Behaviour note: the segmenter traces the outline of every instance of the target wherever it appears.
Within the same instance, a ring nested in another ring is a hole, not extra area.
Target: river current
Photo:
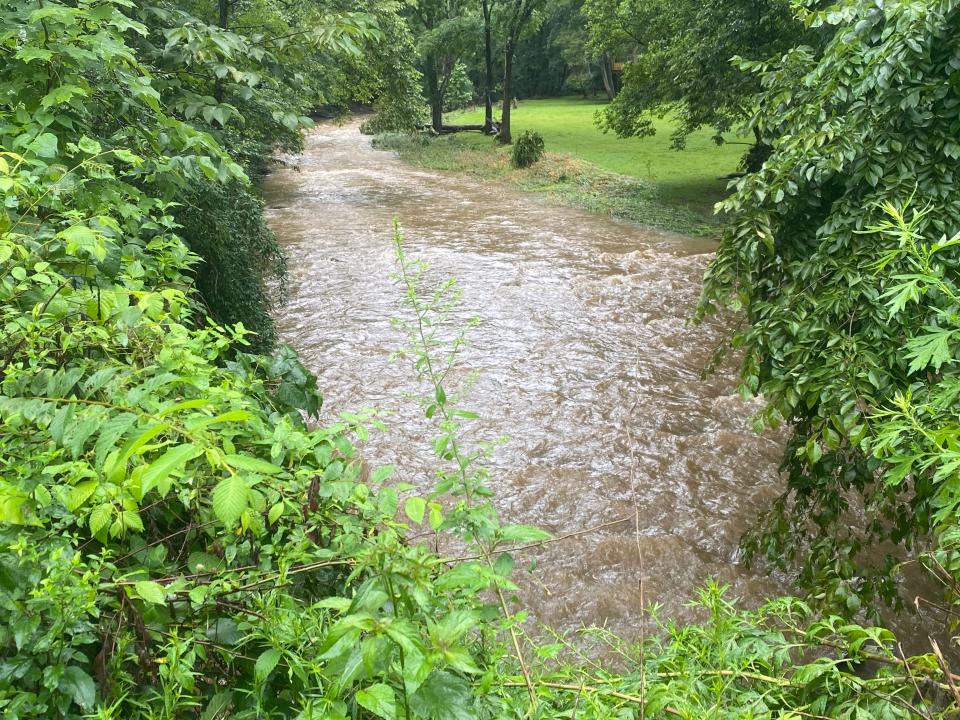
[[[393,220],[401,222],[409,255],[428,262],[430,279],[457,278],[463,293],[458,319],[480,318],[461,357],[461,373],[477,373],[466,405],[481,416],[470,427],[471,439],[506,438],[493,454],[491,485],[502,522],[534,524],[561,536],[624,519],[618,523],[517,555],[521,599],[537,619],[566,630],[595,623],[634,636],[644,606],[658,602],[663,616],[684,620],[697,616],[686,605],[709,577],[731,586],[730,594],[749,606],[792,589],[787,579],[738,562],[738,540],[782,489],[777,470],[783,438],[753,433],[749,422],[758,405],[739,398],[733,360],[705,379],[700,375],[735,323],[730,316],[690,325],[712,242],[648,229],[582,211],[549,206],[542,199],[465,176],[415,169],[386,152],[374,150],[354,125],[323,124],[307,136],[305,151],[272,173],[263,185],[269,222],[289,255],[289,301],[276,315],[282,339],[294,346],[317,377],[325,398],[323,419],[334,420],[340,412],[373,407],[384,413],[389,432],[374,434],[361,450],[367,463],[396,465],[394,480],[431,488],[437,463],[430,448],[435,429],[411,396],[424,392],[409,362],[391,358],[409,342],[390,319],[404,316],[392,241]]]

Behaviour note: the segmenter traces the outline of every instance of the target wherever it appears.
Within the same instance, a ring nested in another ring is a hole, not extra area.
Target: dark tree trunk
[[[500,131],[498,137],[500,143],[505,145],[512,144],[511,125],[513,63],[515,50],[513,37],[508,37],[506,44],[504,69],[503,92],[502,113]]]
[[[425,57],[425,80],[427,85],[428,97],[431,108],[431,125],[435,132],[441,132],[443,124],[443,100],[437,70],[436,59],[432,56]]]
[[[218,24],[221,29],[226,30],[229,28],[229,20],[230,0],[218,0]],[[215,82],[213,95],[218,103],[222,103],[224,94],[223,81],[218,78]]]
[[[753,129],[755,139],[755,143],[746,154],[743,159],[742,164],[745,170],[750,173],[759,171],[772,152],[772,148],[771,144],[765,141],[761,135],[759,128],[755,127]]]
[[[485,109],[484,132],[491,135],[494,131],[493,118],[493,83],[494,71],[492,37],[492,12],[493,0],[482,0],[482,7],[484,22],[484,35],[485,83],[484,93],[485,99]]]

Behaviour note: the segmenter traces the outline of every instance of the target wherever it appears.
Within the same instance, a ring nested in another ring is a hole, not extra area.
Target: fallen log
[[[470,124],[466,125],[442,125],[440,133],[443,134],[450,134],[467,131],[477,131],[482,132],[486,129],[484,124]]]
[[[431,125],[425,125],[417,128],[422,131],[440,135],[451,134],[462,132],[471,131],[484,132],[487,127],[483,124],[467,124],[465,125],[443,125],[439,131],[435,130]],[[498,129],[495,125],[493,135]]]

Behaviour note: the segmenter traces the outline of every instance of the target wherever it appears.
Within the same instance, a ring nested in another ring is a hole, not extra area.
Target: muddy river
[[[390,320],[404,314],[391,237],[394,217],[403,225],[408,253],[429,263],[431,278],[457,277],[464,293],[459,317],[481,319],[461,357],[461,371],[477,373],[467,405],[482,417],[469,428],[472,438],[506,437],[492,458],[492,486],[502,521],[539,525],[560,536],[623,519],[628,520],[526,553],[517,561],[523,600],[538,619],[566,629],[597,623],[634,635],[644,604],[660,603],[664,616],[691,617],[686,603],[709,577],[722,581],[748,605],[791,589],[787,579],[738,563],[737,540],[779,492],[780,437],[754,435],[749,421],[757,406],[739,399],[732,364],[703,381],[700,373],[731,330],[732,318],[698,326],[688,325],[713,246],[707,241],[651,230],[577,210],[552,207],[539,198],[463,176],[410,168],[389,153],[373,150],[354,125],[322,125],[307,137],[305,152],[267,178],[264,189],[269,221],[289,255],[289,303],[278,312],[279,331],[317,375],[325,396],[324,417],[330,420],[346,409],[379,408],[390,430],[373,436],[362,450],[368,462],[397,466],[395,479],[431,488],[436,464],[429,445],[435,431],[411,396],[424,392],[408,362],[390,358],[408,342]],[[643,606],[638,585],[643,576]]]

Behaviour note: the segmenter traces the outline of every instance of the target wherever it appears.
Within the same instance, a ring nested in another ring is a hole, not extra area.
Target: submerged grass
[[[709,235],[716,231],[717,222],[704,212],[666,202],[656,184],[643,179],[610,172],[590,162],[566,155],[548,152],[539,162],[527,168],[517,170],[510,163],[510,149],[497,146],[490,138],[474,133],[464,133],[433,138],[421,135],[387,134],[376,136],[373,145],[379,149],[396,151],[404,161],[417,166],[439,170],[465,172],[482,179],[508,182],[523,190],[544,193],[551,200],[565,206],[578,207],[653,227],[691,235]]]

